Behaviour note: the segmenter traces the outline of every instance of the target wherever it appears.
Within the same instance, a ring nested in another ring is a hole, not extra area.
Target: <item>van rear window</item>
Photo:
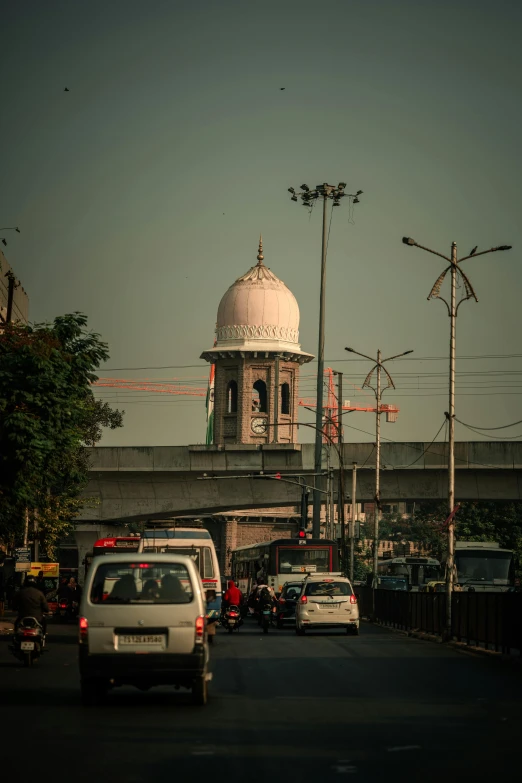
[[[98,604],[179,604],[190,603],[193,599],[193,588],[188,570],[185,565],[173,563],[156,563],[130,562],[128,563],[100,564],[96,571],[92,585],[90,597],[91,603]]]

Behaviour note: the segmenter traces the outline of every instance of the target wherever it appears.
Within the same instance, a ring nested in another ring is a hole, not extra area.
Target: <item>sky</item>
[[[449,319],[443,303],[426,299],[445,262],[400,242],[404,235],[447,255],[454,240],[460,255],[506,243],[514,249],[464,262],[480,301],[463,303],[457,316],[457,419],[482,429],[519,421],[522,369],[520,292],[522,283],[521,158],[522,4],[513,1],[453,0],[266,0],[262,3],[215,0],[66,0],[0,0],[3,35],[0,56],[2,87],[0,226],[20,226],[20,233],[0,232],[8,241],[5,254],[30,297],[30,319],[38,323],[75,310],[88,314],[90,327],[108,342],[111,356],[99,377],[179,381],[197,390],[206,387],[209,367],[198,356],[212,345],[219,299],[234,280],[255,264],[259,233],[263,234],[265,263],[290,287],[301,307],[301,349],[317,354],[321,215],[291,202],[287,187],[344,181],[348,192],[364,191],[352,215],[346,203],[332,215],[327,264],[326,364],[344,373],[344,398],[369,406],[373,398],[359,390],[370,364],[350,359],[345,345],[374,356],[379,347],[386,356],[413,349],[412,357],[388,365],[396,385],[382,399],[401,408],[396,424],[383,423],[383,437],[398,441],[443,439],[447,394]],[[178,445],[205,441],[205,399],[103,387],[96,394],[126,411],[124,428],[105,434],[102,445]],[[346,441],[372,441],[375,418],[366,412],[346,415]],[[301,396],[314,396],[316,363],[302,368]],[[479,440],[483,437],[457,424],[457,440]],[[507,437],[522,435],[520,426],[485,434]],[[310,441],[314,431],[302,427],[300,439]],[[302,410],[302,421],[313,421],[313,414]]]

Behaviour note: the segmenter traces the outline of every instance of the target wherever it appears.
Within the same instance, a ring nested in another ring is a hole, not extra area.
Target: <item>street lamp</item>
[[[301,185],[301,191],[297,193],[293,187],[288,189],[291,194],[291,201],[297,201],[300,196],[303,206],[312,207],[317,199],[322,198],[323,202],[322,242],[320,288],[320,299],[317,382],[316,435],[315,439],[314,468],[316,473],[321,472],[322,462],[322,431],[323,397],[324,352],[325,332],[325,300],[326,278],[326,260],[328,240],[327,223],[327,200],[333,201],[332,206],[339,206],[343,198],[347,196],[354,204],[359,202],[358,196],[362,194],[362,190],[353,195],[345,193],[346,183],[340,182],[336,187],[325,183],[312,189],[305,184]],[[320,533],[320,521],[321,497],[319,492],[314,492],[313,513],[313,537],[318,537]]]
[[[0,231],[13,230],[14,230],[18,233],[20,233],[20,229],[17,227],[2,227],[4,228],[0,228]],[[0,236],[0,240],[4,246],[7,246],[7,242],[5,238],[1,237]]]
[[[381,404],[382,394],[389,388],[395,388],[393,380],[384,366],[385,363],[409,354],[414,351],[410,350],[381,360],[381,350],[377,350],[377,360],[346,346],[345,350],[368,360],[375,364],[366,377],[362,387],[370,388],[374,392],[376,400],[376,457],[375,480],[375,513],[373,550],[373,611],[375,615],[375,590],[377,586],[379,534],[380,490],[380,459],[381,443],[380,426]],[[388,385],[381,389],[381,370],[385,373]],[[375,388],[371,385],[373,373],[377,370]]]
[[[464,260],[493,252],[509,250],[513,246],[507,245],[498,246],[477,253],[477,247],[473,248],[467,256],[457,260],[457,247],[456,242],[452,242],[450,257],[419,244],[410,237],[403,237],[402,241],[405,245],[417,247],[425,251],[443,258],[449,264],[438,277],[426,299],[438,298],[445,303],[450,319],[449,393],[449,410],[446,414],[449,424],[448,490],[448,506],[449,512],[447,528],[448,534],[446,568],[446,622],[445,637],[447,641],[451,638],[452,626],[452,597],[454,570],[455,488],[455,386],[456,332],[456,319],[459,306],[469,299],[478,299],[468,277],[458,265]],[[450,304],[440,295],[440,290],[448,271],[451,271]],[[456,303],[456,288],[458,275],[462,281],[465,293],[460,300]]]

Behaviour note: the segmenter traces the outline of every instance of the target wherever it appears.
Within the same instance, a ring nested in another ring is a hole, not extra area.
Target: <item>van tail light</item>
[[[79,617],[79,644],[88,642],[88,620],[84,617]]]
[[[350,603],[352,604],[356,604],[357,602],[357,596],[354,594],[353,593],[350,597]]]
[[[204,637],[205,623],[205,616],[197,616],[195,626],[196,642],[201,643]]]
[[[282,605],[286,603],[286,600],[283,598],[279,598],[279,605],[280,603]]]
[[[301,604],[307,604],[308,602],[307,596],[306,595],[302,595],[304,596],[301,596],[300,601]]]

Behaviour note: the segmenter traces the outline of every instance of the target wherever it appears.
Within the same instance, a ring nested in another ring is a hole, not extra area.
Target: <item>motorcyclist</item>
[[[15,595],[14,602],[14,607],[17,611],[17,617],[15,621],[15,629],[17,628],[21,620],[26,617],[33,617],[39,622],[42,627],[43,636],[45,637],[47,626],[45,614],[49,613],[49,609],[46,598],[43,594],[36,586],[36,579],[32,576],[28,576],[21,590]]]
[[[69,590],[67,581],[67,577],[61,577],[58,589],[58,600],[68,600]]]
[[[222,604],[223,610],[230,606],[236,606],[239,608],[243,602],[243,596],[241,591],[235,584],[233,580],[228,581],[227,589],[223,597]]]
[[[275,594],[272,588],[268,586],[263,578],[258,578],[258,583],[256,595],[257,596],[256,607],[257,612],[268,603],[272,607],[275,603]]]
[[[78,613],[78,609],[81,599],[81,594],[82,592],[80,587],[77,583],[74,577],[71,577],[69,581],[68,588],[68,594],[67,598],[68,602],[68,610],[69,614],[73,617]]]

